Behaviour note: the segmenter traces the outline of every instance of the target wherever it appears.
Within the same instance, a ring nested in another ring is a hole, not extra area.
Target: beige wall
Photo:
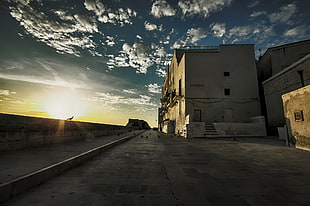
[[[288,93],[283,95],[282,96],[284,110],[284,114],[287,121],[287,127],[289,128],[290,132],[296,140],[296,147],[299,148],[310,150],[310,85],[299,89]],[[295,119],[295,113],[300,111],[304,112],[303,113],[303,120],[299,121]]]
[[[220,45],[218,52],[185,53],[186,65],[186,114],[191,114],[192,119],[194,116],[194,109],[201,109],[202,115],[202,121],[209,123],[217,121],[220,122],[229,121],[226,115],[230,110],[232,113],[232,122],[244,122],[250,117],[259,115],[260,111],[258,97],[258,92],[255,61],[254,54],[253,45]],[[230,88],[231,96],[224,96],[224,88]],[[230,72],[230,76],[226,77],[224,76],[224,72]]]
[[[178,62],[176,57],[176,53],[174,55],[171,62],[168,73],[164,82],[162,95],[164,96],[166,92],[171,93],[175,90],[175,94],[180,97],[179,98],[177,102],[177,103],[172,106],[170,105],[167,109],[167,111],[163,113],[163,120],[170,119],[168,120],[174,122],[170,124],[167,120],[164,124],[162,124],[164,128],[164,132],[168,132],[171,131],[173,126],[174,126],[173,133],[177,133],[184,129],[183,128],[183,127],[185,123],[185,100],[184,102],[185,89],[184,84],[185,86],[185,77],[184,73],[185,67],[185,59],[183,58]],[[180,93],[179,80],[181,80],[181,95]],[[167,102],[172,102],[171,97],[169,101]],[[182,99],[180,96],[183,96]],[[176,102],[175,100],[174,103]]]

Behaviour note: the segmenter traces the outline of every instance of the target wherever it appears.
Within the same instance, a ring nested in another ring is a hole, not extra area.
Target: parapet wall
[[[95,137],[120,133],[129,131],[127,127],[122,126],[103,124],[92,123],[62,120],[42,118],[23,116],[7,114],[0,114],[0,151],[4,151],[8,150],[17,149],[29,146],[35,146],[39,145],[65,142],[75,140],[79,140],[83,139],[87,141],[91,141]]]

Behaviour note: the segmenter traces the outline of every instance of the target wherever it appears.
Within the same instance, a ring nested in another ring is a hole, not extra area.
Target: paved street
[[[107,151],[87,162],[43,184],[24,193],[5,203],[4,205],[127,205],[258,205],[310,205],[310,152],[285,147],[284,142],[270,138],[237,138],[236,141],[230,138],[222,139],[185,139],[163,134],[159,134],[155,131],[148,131],[143,134],[143,139],[139,136]]]

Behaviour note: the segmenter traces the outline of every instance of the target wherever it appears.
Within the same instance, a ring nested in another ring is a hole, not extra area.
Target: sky
[[[216,46],[223,44],[254,44],[256,58],[270,47],[303,40],[310,39],[310,0],[136,0],[0,0],[0,113],[7,113],[33,116],[65,119],[74,116],[73,120],[125,125],[129,118],[145,119],[151,126],[157,126],[157,111],[160,106],[161,88],[167,69],[175,49],[187,47]]]

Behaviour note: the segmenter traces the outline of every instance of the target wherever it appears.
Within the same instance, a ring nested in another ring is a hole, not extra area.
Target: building
[[[146,130],[150,129],[150,127],[148,123],[146,121],[137,119],[129,119],[127,124],[126,127],[132,129],[142,130]]]
[[[282,127],[286,124],[284,114],[283,106],[281,96],[285,94],[310,84],[310,53],[308,55],[299,60],[280,72],[274,75],[268,79],[263,82],[262,83],[264,90],[265,99],[269,128],[273,128]]]
[[[261,105],[261,114],[266,117],[267,127],[270,134],[276,134],[277,130],[277,127],[281,127],[285,124],[282,104],[281,95],[299,88],[303,86],[301,81],[305,84],[309,84],[309,68],[306,63],[308,58],[303,58],[310,53],[310,40],[297,42],[283,45],[267,49],[267,50],[257,63],[257,73],[259,86]]]
[[[231,135],[254,135],[254,133],[263,135],[265,131],[263,126],[264,122],[261,118],[251,118],[258,116],[260,112],[259,98],[254,50],[253,44],[241,44],[239,45],[222,45],[215,47],[180,49],[175,50],[162,89],[161,107],[159,110],[159,129],[164,132],[178,134],[185,137],[202,136]]]
[[[306,86],[282,95],[282,99],[283,103],[285,120],[289,133],[288,140],[289,138],[289,143],[294,145],[298,148],[303,149],[310,151],[310,93],[310,85]]]

